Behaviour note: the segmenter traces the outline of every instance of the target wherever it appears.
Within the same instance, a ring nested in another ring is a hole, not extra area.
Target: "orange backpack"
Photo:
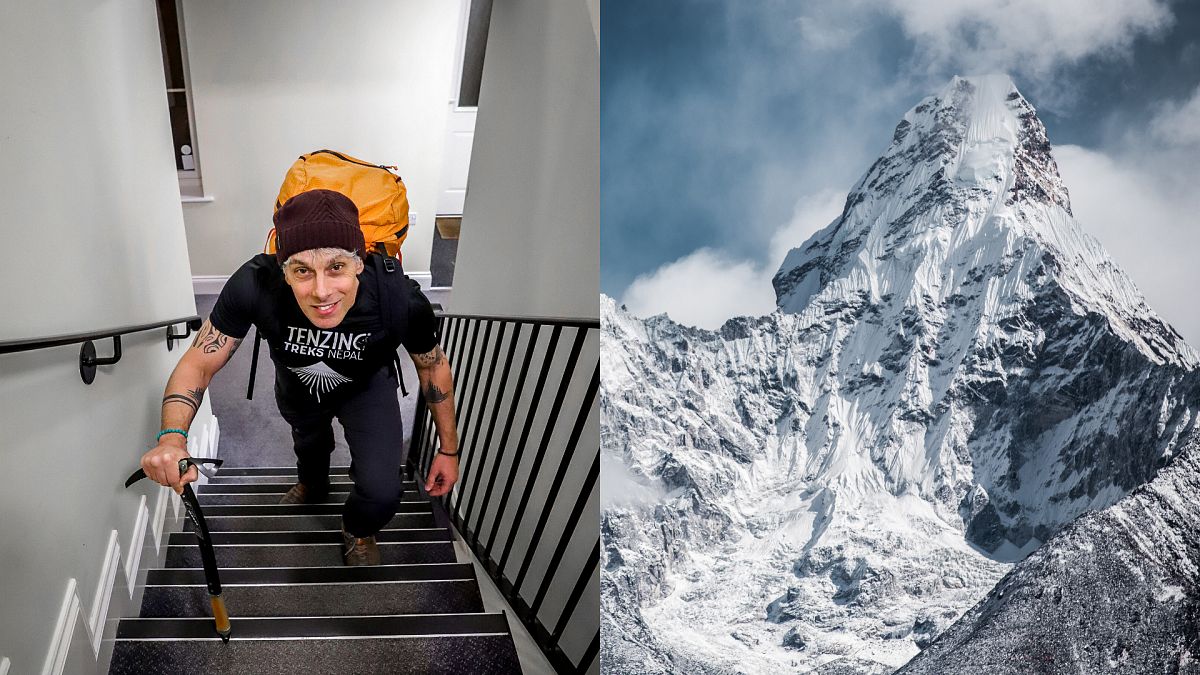
[[[315,189],[327,189],[339,192],[350,198],[358,207],[360,224],[368,251],[378,251],[395,258],[400,258],[400,248],[408,233],[409,206],[406,188],[400,177],[391,171],[397,167],[376,165],[330,150],[318,150],[301,156],[292,164],[285,177],[275,204],[276,211],[290,198],[304,191]],[[276,232],[272,227],[263,252],[273,254],[276,250]]]

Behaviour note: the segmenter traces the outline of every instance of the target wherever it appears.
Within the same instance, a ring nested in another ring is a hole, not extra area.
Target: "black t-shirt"
[[[277,390],[285,399],[298,405],[331,405],[367,385],[372,375],[390,363],[401,343],[411,353],[426,353],[437,345],[436,321],[430,304],[415,281],[410,280],[397,265],[394,272],[382,271],[372,260],[366,260],[354,303],[341,323],[333,329],[318,329],[305,317],[284,277],[279,263],[272,254],[259,254],[240,267],[225,284],[209,318],[215,329],[234,338],[244,338],[253,324],[267,343],[276,369]],[[380,292],[389,304],[386,313],[380,303]]]

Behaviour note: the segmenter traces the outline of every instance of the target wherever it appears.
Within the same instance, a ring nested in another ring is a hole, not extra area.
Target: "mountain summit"
[[[851,191],[841,216],[788,255],[774,279],[779,311],[765,317],[731,319],[718,332],[681,327],[663,316],[641,320],[602,300],[602,459],[628,482],[630,498],[604,506],[603,646],[608,663],[645,672],[774,670],[793,662],[815,667],[835,659],[844,672],[874,672],[899,666],[986,593],[1015,562],[1085,511],[1106,507],[1155,475],[1195,427],[1199,399],[1195,353],[1148,306],[1131,281],[1074,219],[1043,125],[1007,76],[956,79],[904,115],[887,150]]]

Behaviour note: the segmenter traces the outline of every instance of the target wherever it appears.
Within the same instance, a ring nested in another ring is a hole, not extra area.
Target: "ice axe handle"
[[[187,470],[187,465],[196,466],[197,470],[210,478],[215,476],[211,469],[202,465],[207,464],[211,464],[213,468],[219,468],[223,463],[223,459],[211,458],[201,458],[187,457],[180,460],[180,471],[181,477]],[[138,481],[147,477],[144,469],[138,468],[125,482],[125,488],[129,487]],[[175,492],[182,494],[181,490]]]

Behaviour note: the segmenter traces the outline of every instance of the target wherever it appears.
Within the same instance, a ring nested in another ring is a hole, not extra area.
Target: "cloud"
[[[1187,101],[1180,103],[1167,103],[1162,106],[1156,116],[1151,120],[1150,127],[1152,134],[1159,140],[1166,143],[1175,143],[1193,145],[1200,144],[1200,87],[1198,87]]]
[[[653,26],[673,31],[665,43],[657,30],[650,38],[640,22],[631,22],[624,35],[610,34],[602,70],[601,132],[602,290],[619,299],[635,277],[708,246],[729,260],[762,262],[774,231],[790,217],[798,197],[828,188],[848,188],[890,142],[893,128],[905,110],[921,99],[895,76],[899,61],[895,20],[876,9],[876,0],[848,0],[843,3],[712,3],[719,11],[629,7],[631,14],[647,13]]]
[[[1166,0],[1011,0],[1004,1],[988,0],[879,0],[900,22],[906,34],[918,43],[929,65],[975,69],[1019,71],[1031,76],[1047,75],[1060,66],[1074,63],[1093,55],[1110,56],[1126,53],[1136,37],[1159,34],[1172,25],[1173,17]]]
[[[842,213],[848,191],[827,189],[812,195],[805,196],[798,201],[792,219],[775,233],[771,239],[770,252],[768,266],[773,275],[789,251],[804,244],[814,233],[828,225]]]
[[[1192,347],[1200,347],[1200,316],[1195,311],[1195,289],[1200,288],[1200,266],[1195,265],[1196,252],[1200,249],[1200,196],[1185,178],[1197,176],[1195,161],[1160,149],[1139,150],[1141,155],[1125,153],[1114,155],[1077,146],[1056,146],[1054,153],[1061,174],[1070,192],[1073,212],[1084,229],[1097,237],[1116,262],[1126,271],[1160,317],[1175,327]]]
[[[741,315],[760,315],[769,313],[775,309],[775,299],[768,272],[748,261],[733,261],[711,248],[702,248],[690,254],[660,267],[650,274],[638,276],[627,289],[621,301],[632,314],[645,317],[665,312],[677,323],[709,329],[719,328],[730,317]]]
[[[612,456],[607,452],[602,452],[600,456],[601,467],[600,478],[600,493],[603,508],[620,507],[653,506],[665,499],[666,493],[661,483],[636,473],[623,463],[619,457]]]
[[[734,316],[763,315],[776,310],[776,300],[771,280],[788,251],[802,244],[814,233],[827,225],[842,212],[846,191],[825,190],[802,198],[796,203],[792,218],[774,233],[762,261],[738,260],[712,248],[704,247],[636,278],[623,295],[622,302],[632,314],[644,317],[666,312],[677,323],[714,330]]]

